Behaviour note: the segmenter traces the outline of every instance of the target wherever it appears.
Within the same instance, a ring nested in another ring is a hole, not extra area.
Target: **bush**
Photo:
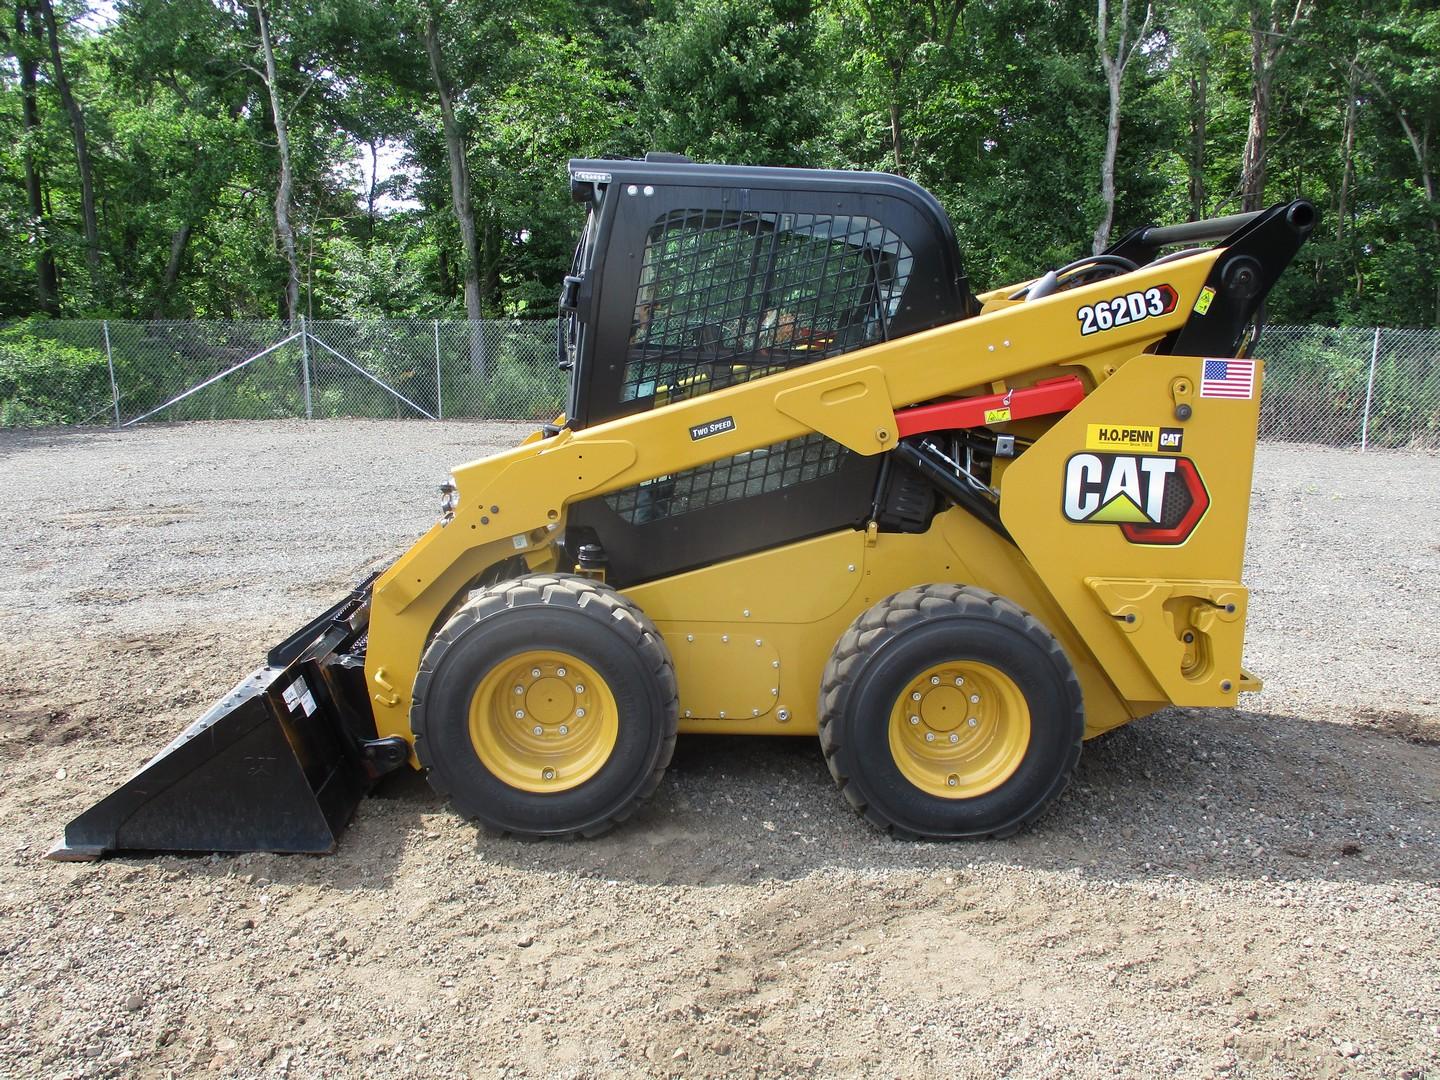
[[[480,403],[479,415],[488,418],[548,422],[564,410],[565,382],[547,371],[537,372],[535,364],[504,356],[496,364],[479,395]]]
[[[487,324],[483,332],[484,372],[479,374],[471,362],[467,337],[457,332],[445,368],[445,413],[447,417],[470,416],[489,419],[511,419],[546,423],[564,410],[569,376],[557,367],[552,321],[541,326],[534,323]]]
[[[104,350],[60,341],[45,334],[49,326],[43,319],[30,319],[0,330],[0,426],[16,426],[84,423],[107,410],[111,394]]]

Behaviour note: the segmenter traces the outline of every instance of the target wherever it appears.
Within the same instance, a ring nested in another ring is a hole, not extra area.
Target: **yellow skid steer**
[[[568,172],[587,221],[562,292],[560,361],[571,379],[566,413],[510,450],[453,469],[436,524],[397,561],[296,634],[127,783],[71,822],[53,856],[81,860],[120,850],[328,852],[372,781],[404,765],[423,770],[458,811],[490,829],[528,837],[595,835],[628,818],[660,784],[679,732],[816,736],[843,797],[871,823],[910,838],[1002,837],[1039,816],[1071,779],[1084,740],[1167,706],[1229,707],[1260,682],[1241,665],[1248,595],[1240,577],[1264,364],[1250,355],[1264,298],[1316,223],[1315,208],[1300,200],[1233,217],[1130,231],[1107,251],[977,296],[969,288],[946,213],[924,189],[895,175],[709,165],[657,153],[640,160],[572,160]]]

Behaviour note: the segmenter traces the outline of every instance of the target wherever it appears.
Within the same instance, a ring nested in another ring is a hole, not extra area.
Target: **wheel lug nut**
[[[563,678],[567,673],[567,669],[563,667],[558,667],[556,673],[557,677]]]
[[[978,726],[978,718],[974,717],[970,717],[967,721],[969,727],[973,728]]]
[[[914,691],[911,695],[912,700],[919,701],[923,697],[919,691]]]
[[[525,713],[523,709],[517,709],[515,712],[515,716],[517,719],[521,719],[525,718]]]
[[[532,668],[531,673],[532,677],[539,678],[541,674],[540,668]]]
[[[935,740],[935,736],[934,732],[928,732],[924,735],[927,742],[932,742]]]
[[[586,715],[586,710],[583,708],[577,708],[575,711],[575,716],[578,718],[584,718]]]
[[[929,680],[932,685],[938,685],[941,681],[939,675],[933,676]]]
[[[918,725],[920,722],[920,717],[913,715],[909,716],[909,721],[911,725]]]
[[[575,684],[575,694],[583,694],[585,690],[584,686],[581,684]]]
[[[523,695],[524,691],[523,685],[515,685],[514,690],[515,694],[519,695]]]
[[[534,735],[538,737],[543,735],[544,731],[543,727],[539,725],[535,725],[532,730]]]
[[[949,736],[949,741],[953,744],[958,743],[959,737],[957,733],[952,732]]]
[[[979,694],[970,694],[970,700],[972,704],[978,704],[981,700]]]
[[[569,729],[567,725],[563,724],[559,726],[558,731],[559,735],[564,736],[569,735]]]
[[[958,776],[952,774],[947,779],[947,786],[954,787],[958,786]]]
[[[554,769],[546,767],[542,772],[542,778],[547,781],[555,779],[556,774]]]

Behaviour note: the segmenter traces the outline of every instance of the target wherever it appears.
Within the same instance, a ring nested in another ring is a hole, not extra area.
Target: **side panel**
[[[1088,643],[1124,698],[1198,706],[1234,705],[1242,685],[1241,651],[1247,594],[1240,582],[1251,486],[1262,368],[1259,362],[1145,354],[1128,362],[1003,472],[1001,509],[1003,520],[1071,623]]]
[[[817,701],[823,669],[837,640],[855,616],[885,597],[915,584],[944,581],[978,585],[1011,598],[1033,613],[1057,635],[1080,676],[1086,702],[1088,733],[1093,735],[1162,706],[1162,701],[1139,702],[1128,708],[1018,551],[961,510],[953,509],[939,515],[925,534],[880,534],[870,541],[863,532],[848,530],[629,589],[625,593],[655,619],[675,658],[681,698],[681,732],[813,735],[817,729]],[[722,717],[722,704],[736,706]]]

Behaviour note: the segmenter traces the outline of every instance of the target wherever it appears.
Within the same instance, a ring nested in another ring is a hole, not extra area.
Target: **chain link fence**
[[[103,424],[126,426],[142,421],[348,417],[552,420],[563,408],[567,379],[557,365],[558,334],[556,320],[450,320],[302,321],[292,326],[276,321],[98,321],[33,319],[0,328],[0,426]]]
[[[314,321],[291,325],[273,321],[97,321],[33,319],[0,327],[0,426],[102,424],[124,426],[145,420],[258,419],[289,417],[462,418],[549,421],[564,408],[566,376],[557,366],[557,323],[553,320],[467,322],[426,320]],[[1312,443],[1339,447],[1440,449],[1440,329],[1266,327],[1257,353],[1268,361],[1259,428],[1262,440]]]
[[[1267,360],[1261,408],[1260,438],[1264,440],[1315,443],[1338,447],[1440,449],[1440,329],[1289,327],[1265,327],[1256,353]]]

